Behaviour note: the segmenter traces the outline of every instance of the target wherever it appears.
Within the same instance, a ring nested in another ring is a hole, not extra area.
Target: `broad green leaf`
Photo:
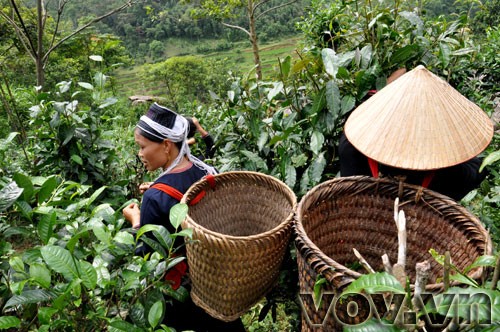
[[[20,188],[16,183],[17,182],[12,182],[0,190],[0,212],[7,210],[18,198],[22,194],[24,189]]]
[[[1,316],[0,319],[0,329],[5,329],[16,328],[20,327],[21,322],[19,319],[19,318],[12,316]]]
[[[332,116],[333,121],[331,122],[335,122],[339,115],[341,110],[341,102],[340,91],[338,85],[332,80],[331,80],[327,82],[326,87],[326,93],[325,95],[326,99],[327,107],[331,116]]]
[[[321,53],[324,66],[326,73],[330,75],[333,78],[335,78],[337,74],[338,68],[339,67],[338,58],[334,50],[329,48],[324,48],[326,49],[322,49]]]
[[[94,192],[88,200],[87,202],[87,206],[90,206],[101,194],[107,187],[108,186],[105,186],[101,187]]]
[[[44,288],[50,288],[51,284],[51,275],[50,271],[46,268],[46,266],[40,263],[35,263],[31,265],[30,266],[29,273],[31,278],[41,286]]]
[[[179,232],[172,234],[172,236],[181,236],[186,237],[190,239],[192,238],[193,230],[192,228],[186,228]]]
[[[274,99],[283,89],[283,84],[282,82],[278,82],[273,84],[273,88],[269,90],[267,97],[268,101],[270,101]]]
[[[393,324],[384,324],[378,320],[374,318],[372,318],[360,324],[352,325],[345,325],[343,328],[343,332],[392,332],[407,331],[404,329],[399,329]]]
[[[439,51],[439,58],[441,63],[443,67],[447,67],[449,64],[451,56],[451,49],[449,45],[449,44],[441,42],[439,44],[440,53]]]
[[[323,146],[324,141],[324,137],[322,133],[318,131],[314,131],[312,134],[311,139],[311,149],[314,155],[318,155],[320,152]]]
[[[289,75],[291,67],[291,58],[290,56],[286,56],[284,59],[280,59],[280,67],[283,78],[287,78]]]
[[[148,321],[150,325],[154,328],[158,325],[162,318],[164,313],[164,305],[162,301],[156,301],[150,309],[148,315]]]
[[[58,246],[51,245],[49,246],[45,246],[40,249],[43,258],[49,267],[56,272],[61,273],[66,279],[70,281],[74,279],[79,277],[79,270],[76,262],[70,252],[67,250]]]
[[[112,237],[109,230],[108,229],[105,224],[99,221],[96,221],[92,227],[92,230],[97,238],[104,244],[106,245],[110,245],[112,241]]]
[[[97,281],[97,273],[94,267],[89,262],[82,260],[80,260],[79,265],[80,263],[81,271],[81,276],[82,282],[87,289],[92,290],[96,287]]]
[[[48,307],[40,307],[38,310],[38,318],[41,324],[50,324],[51,322],[51,317],[58,311],[56,308]]]
[[[186,217],[188,212],[188,208],[187,204],[183,203],[178,203],[171,208],[169,216],[170,222],[174,229],[178,229]]]
[[[136,241],[140,239],[145,233],[158,230],[160,226],[158,225],[152,224],[148,224],[141,227],[136,234]]]
[[[89,58],[90,59],[97,62],[102,62],[103,60],[102,56],[98,55],[90,55]]]
[[[478,287],[479,286],[477,282],[474,280],[463,275],[459,273],[455,273],[457,274],[451,274],[450,276],[450,280],[457,281],[463,284],[474,287]]]
[[[85,89],[92,90],[95,88],[92,85],[92,84],[85,82],[78,82],[78,85]]]
[[[83,165],[83,161],[81,157],[77,155],[71,155],[70,159],[76,163],[81,166]]]
[[[56,223],[57,214],[55,210],[54,210],[49,214],[43,215],[38,224],[37,227],[38,234],[43,244],[47,244],[49,240],[52,236],[54,227]]]
[[[498,150],[496,151],[491,153],[483,159],[481,166],[479,171],[482,172],[482,171],[485,167],[493,164],[499,160],[500,160],[500,150]],[[1,212],[1,208],[0,206],[0,210]]]
[[[108,332],[143,332],[143,330],[139,328],[128,322],[119,320],[113,320],[109,325],[107,329]]]
[[[146,323],[145,313],[145,309],[143,305],[139,302],[136,302],[131,306],[130,311],[130,317],[134,323],[135,325],[142,326],[146,326],[147,322]]]
[[[406,293],[403,287],[398,281],[395,277],[385,272],[381,272],[377,273],[366,274],[361,276],[350,284],[342,293],[341,296],[342,297],[347,294],[358,294],[364,292],[370,294],[385,292],[400,293]]]
[[[319,183],[321,181],[323,174],[324,169],[326,165],[326,161],[324,157],[324,153],[322,152],[314,159],[310,167],[310,174],[311,180],[315,182],[315,183]]]
[[[241,153],[246,157],[252,162],[256,164],[254,165],[259,169],[267,170],[267,165],[265,161],[255,153],[247,150],[241,150]]]
[[[13,307],[14,306],[23,305],[48,301],[55,297],[55,293],[51,291],[47,290],[37,289],[33,289],[31,290],[27,290],[23,291],[20,295],[15,295],[10,298],[5,304],[5,308]]]
[[[25,272],[24,263],[20,256],[14,256],[9,259],[9,264],[11,268],[17,272]]]
[[[291,188],[293,188],[295,186],[296,180],[297,175],[295,167],[290,163],[287,163],[286,167],[285,165],[285,183]]]
[[[113,241],[124,244],[129,245],[135,245],[135,241],[133,235],[127,232],[120,231],[114,236]]]
[[[51,176],[45,181],[38,192],[38,203],[40,204],[50,198],[53,192],[57,186],[57,181],[55,177]]]
[[[81,238],[88,235],[89,231],[87,228],[82,228],[84,229],[80,229],[77,233],[72,236],[70,240],[66,243],[66,247],[72,254],[73,252],[75,247],[78,243],[80,239]]]
[[[165,258],[168,257],[168,253],[166,249],[160,244],[152,239],[147,237],[142,237],[142,241],[149,246],[156,252],[161,255],[161,257]]]
[[[404,63],[408,61],[417,55],[419,50],[419,46],[415,44],[411,44],[405,46],[398,49],[392,54],[391,61],[393,63]]]
[[[313,298],[315,306],[318,308],[321,306],[323,285],[328,283],[326,282],[329,282],[320,274],[318,274],[314,285],[313,288],[314,297]]]
[[[259,149],[259,151],[263,151],[262,150],[267,142],[269,137],[269,136],[268,132],[264,130],[265,131],[262,131],[260,135],[258,140],[257,145]]]
[[[24,189],[23,194],[23,199],[28,202],[30,202],[32,197],[33,197],[34,191],[34,187],[32,182],[30,178],[27,176],[21,173],[17,173],[13,175],[13,180],[17,183],[19,187]]]
[[[490,255],[483,255],[479,257],[473,262],[473,263],[465,268],[464,273],[468,273],[471,270],[478,267],[494,267],[497,259],[500,259],[494,256]]]

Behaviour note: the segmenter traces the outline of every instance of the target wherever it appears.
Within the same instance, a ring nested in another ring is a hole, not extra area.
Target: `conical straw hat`
[[[399,168],[415,170],[430,170],[452,166],[471,159],[486,148],[493,136],[493,123],[483,111],[443,80],[429,71],[423,66],[418,66],[385,87],[354,110],[347,120],[345,126],[346,137],[361,153],[383,164]]]

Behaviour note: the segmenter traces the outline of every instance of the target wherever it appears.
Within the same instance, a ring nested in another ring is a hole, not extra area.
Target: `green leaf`
[[[93,266],[93,265],[86,261],[82,260],[80,260],[79,264],[81,268],[81,276],[82,282],[85,287],[90,290],[92,290],[96,287],[97,283],[97,274],[96,270]]]
[[[479,170],[481,173],[486,166],[491,165],[500,160],[500,150],[498,150],[491,153],[483,159],[482,163]],[[1,212],[1,208],[0,206],[0,210]],[[0,196],[1,198],[1,194]]]
[[[376,319],[370,319],[360,324],[352,325],[345,325],[343,328],[343,332],[390,332],[407,331],[404,329],[398,329],[395,325],[391,324],[384,324]]]
[[[56,177],[52,176],[48,178],[47,178],[41,187],[38,193],[38,203],[40,204],[49,198],[50,198],[54,190],[57,186],[57,182]]]
[[[17,182],[12,182],[0,190],[0,212],[7,210],[18,198],[22,194],[24,189],[20,188],[16,183]]]
[[[291,56],[286,56],[285,59],[280,59],[280,67],[282,76],[286,79],[289,75],[291,67]]]
[[[338,85],[332,80],[331,80],[327,82],[326,87],[326,99],[327,107],[331,116],[332,116],[333,121],[331,122],[335,122],[339,115],[341,110],[341,102],[340,91]]]
[[[94,192],[88,200],[86,204],[88,206],[90,206],[101,194],[107,187],[108,186],[105,186],[101,187]]]
[[[14,269],[17,272],[25,272],[24,263],[20,256],[14,256],[9,259],[9,264],[13,270]]]
[[[49,240],[52,236],[54,227],[56,223],[57,214],[55,210],[49,214],[43,215],[38,224],[37,227],[38,234],[43,244],[47,244]]]
[[[326,73],[330,75],[333,78],[335,78],[337,74],[339,66],[338,59],[338,58],[334,50],[329,48],[324,48],[326,49],[322,49],[321,53],[324,66]]]
[[[121,231],[114,236],[113,241],[124,244],[129,245],[135,245],[135,241],[133,235],[127,232]]]
[[[27,290],[23,291],[20,295],[15,295],[10,298],[5,304],[5,308],[13,307],[14,306],[23,305],[48,301],[55,297],[55,293],[51,291],[38,289]]]
[[[186,228],[179,232],[172,234],[172,236],[181,236],[186,237],[190,239],[192,238],[193,230],[192,228]]]
[[[326,161],[324,157],[324,153],[322,152],[314,159],[310,167],[310,174],[311,180],[315,182],[315,183],[319,183],[321,181],[324,169],[326,165]]]
[[[39,318],[41,324],[50,324],[51,322],[51,317],[58,311],[56,308],[48,307],[40,307],[38,310],[38,320]]]
[[[314,154],[314,155],[318,155],[320,152],[323,146],[324,141],[324,137],[322,133],[318,131],[314,131],[312,134],[311,139],[311,149]]]
[[[148,315],[148,321],[150,325],[154,328],[158,325],[162,318],[164,311],[164,306],[163,301],[156,301],[150,309]]]
[[[285,169],[285,183],[291,188],[293,188],[294,187],[296,182],[297,174],[295,167],[290,163],[290,162],[286,164]]]
[[[58,246],[51,245],[49,246],[45,246],[40,249],[42,257],[50,268],[56,272],[61,273],[66,279],[70,281],[74,279],[79,277],[79,270],[75,262],[73,257],[69,251],[65,249]]]
[[[393,63],[405,63],[417,55],[419,50],[419,46],[415,44],[410,44],[398,49],[392,54],[391,61]]]
[[[107,331],[110,332],[143,332],[143,330],[139,328],[138,328],[132,324],[125,321],[117,320],[113,320],[109,325]]]
[[[30,202],[32,197],[33,197],[34,191],[34,187],[32,182],[30,178],[27,176],[21,173],[17,173],[13,175],[13,180],[17,183],[19,187],[24,189],[23,194],[23,199],[28,202]]]
[[[90,59],[97,62],[101,62],[103,61],[103,57],[99,55],[90,55],[89,58]]]
[[[86,228],[81,228],[77,233],[72,236],[70,240],[66,243],[66,247],[72,254],[73,252],[75,247],[81,237],[89,235],[88,234],[89,230]]]
[[[70,159],[76,163],[81,166],[83,165],[83,161],[81,157],[77,155],[71,155]]]
[[[175,228],[173,229],[178,229],[186,217],[188,212],[188,208],[187,204],[183,203],[179,203],[175,205],[170,209],[170,214],[169,216],[171,225]]]
[[[111,244],[112,238],[110,232],[104,223],[98,221],[92,226],[92,230],[95,236],[104,244],[109,246]]]
[[[439,45],[440,52],[439,53],[439,59],[443,67],[447,67],[449,64],[451,56],[451,49],[448,43],[440,42]]]
[[[268,140],[269,136],[268,132],[266,131],[262,131],[260,135],[258,140],[257,145],[259,149],[259,151],[263,151],[262,150]]]
[[[1,316],[0,319],[0,329],[6,329],[15,328],[19,328],[21,323],[21,322],[17,317],[11,316]]]
[[[385,292],[400,293],[406,293],[403,287],[398,281],[395,277],[385,272],[381,272],[377,273],[366,274],[361,276],[350,284],[342,293],[340,297],[342,297],[347,294],[358,294],[364,292],[370,294]]]
[[[92,90],[95,88],[92,85],[92,84],[85,82],[78,82],[78,85],[85,89]]]
[[[466,274],[473,269],[477,268],[478,267],[494,267],[496,263],[497,258],[495,256],[489,255],[483,255],[479,257],[471,264],[464,269],[464,273]]]
[[[44,288],[50,288],[51,284],[51,275],[50,271],[46,268],[46,266],[40,263],[35,263],[30,266],[29,273],[31,278],[41,286]]]

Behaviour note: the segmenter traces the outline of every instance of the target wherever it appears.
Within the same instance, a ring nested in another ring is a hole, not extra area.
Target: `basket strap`
[[[366,158],[368,159],[368,163],[372,174],[372,177],[377,178],[379,177],[378,162],[375,160],[370,158]],[[431,171],[426,173],[422,182],[422,187],[427,188],[430,184],[435,174],[435,171]]]
[[[180,191],[168,185],[161,183],[157,183],[151,186],[151,187],[159,190],[167,194],[173,198],[179,201],[182,199],[183,195]]]
[[[173,187],[163,183],[156,183],[150,187],[160,190],[178,201],[181,201],[183,197],[183,193]],[[205,190],[201,190],[189,203],[190,206],[197,204],[206,194]],[[215,177],[209,173],[205,178],[212,189],[216,188],[215,187]]]

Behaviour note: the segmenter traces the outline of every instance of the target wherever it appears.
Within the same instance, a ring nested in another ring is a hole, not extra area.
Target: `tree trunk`
[[[262,80],[262,70],[259,52],[258,39],[255,24],[255,13],[253,4],[254,0],[248,0],[248,14],[249,24],[250,40],[252,44],[253,53],[254,57],[254,63],[256,67],[256,76],[258,80]]]
[[[36,52],[34,55],[35,59],[36,71],[37,86],[43,87],[44,82],[44,67],[43,56],[44,58],[43,49],[44,22],[44,9],[43,0],[37,0],[37,47]]]

